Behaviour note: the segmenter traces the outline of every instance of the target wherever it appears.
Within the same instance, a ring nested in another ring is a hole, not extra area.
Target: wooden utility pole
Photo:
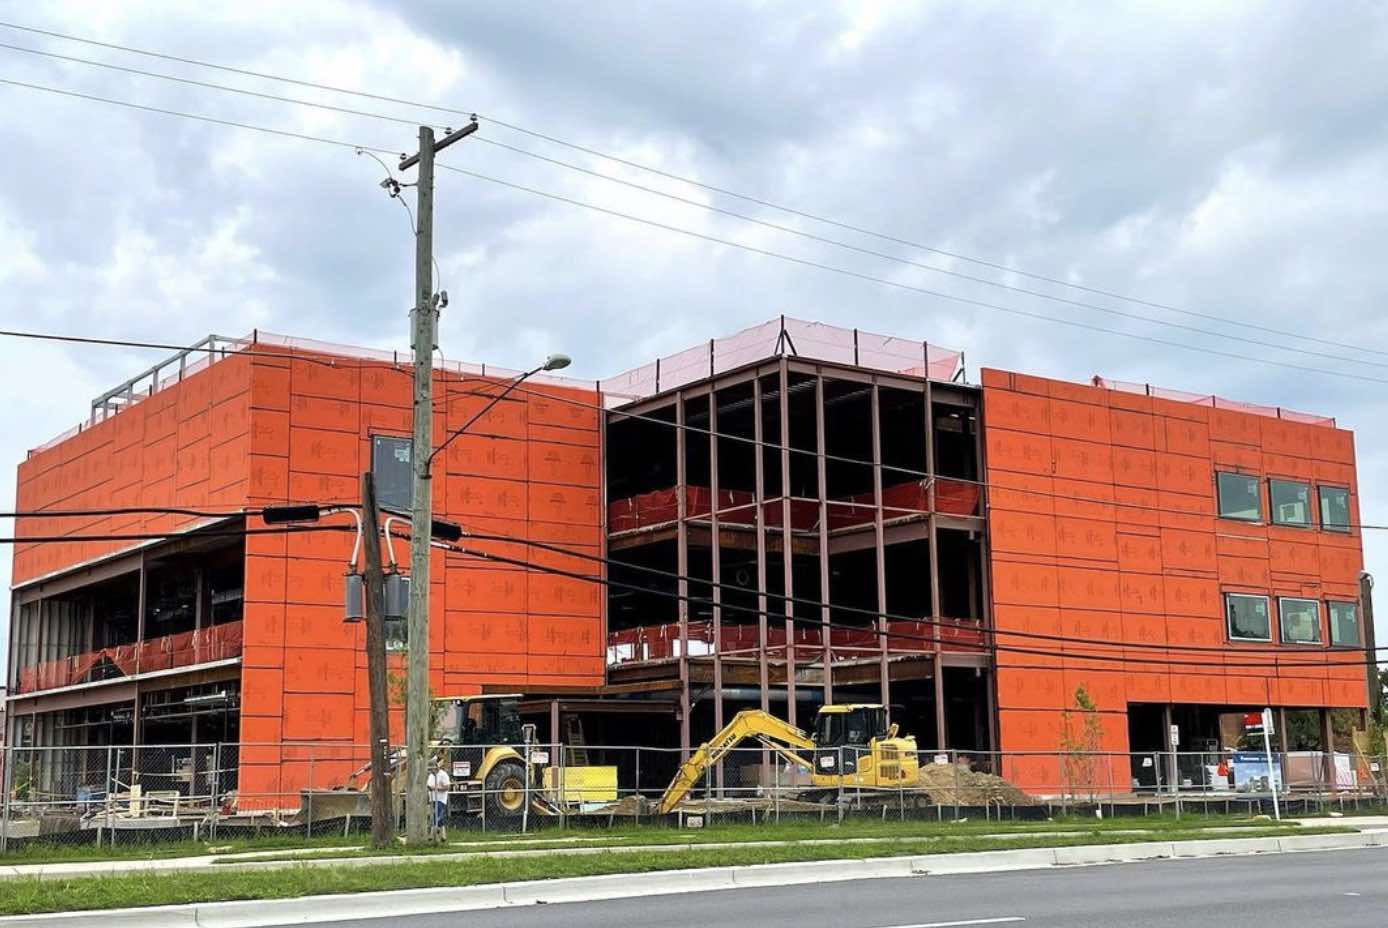
[[[366,607],[366,642],[369,700],[369,735],[371,755],[371,839],[373,848],[389,847],[395,830],[389,770],[390,748],[384,615],[384,581],[380,553],[379,516],[372,471],[368,470],[362,474],[361,483],[363,512],[364,576]]]
[[[415,307],[411,315],[414,383],[412,464],[413,484],[411,539],[411,578],[407,631],[406,763],[407,769],[406,810],[406,839],[410,845],[425,845],[429,836],[429,807],[426,784],[431,713],[429,703],[429,608],[432,505],[431,478],[433,405],[432,400],[432,362],[437,339],[437,301],[433,285],[433,221],[434,159],[437,152],[478,130],[475,118],[467,127],[451,132],[436,144],[432,126],[419,127],[419,153],[400,160],[400,171],[418,165],[415,279]]]

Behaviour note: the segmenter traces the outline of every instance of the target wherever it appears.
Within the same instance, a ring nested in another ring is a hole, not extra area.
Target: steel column
[[[817,372],[815,382],[816,431],[816,449],[819,546],[818,556],[823,670],[822,669],[823,705],[833,705],[831,621],[829,585],[830,581],[828,513],[827,505],[828,493],[827,489],[824,378]]]
[[[936,464],[932,385],[929,368],[928,343],[923,343],[925,455],[927,516],[928,572],[930,590],[933,649],[933,668],[932,672],[935,708],[936,748],[943,753],[948,747],[942,655],[942,619],[938,548],[938,531],[936,507]]]
[[[682,762],[689,759],[691,744],[690,719],[691,706],[689,680],[688,621],[689,617],[688,548],[688,524],[685,407],[683,392],[677,392],[675,398],[676,427],[675,432],[677,500],[677,586],[679,597],[677,602],[680,645],[678,665],[680,682],[680,745]]]
[[[721,558],[719,504],[718,410],[717,391],[709,391],[709,400],[710,527],[712,600],[713,660],[714,731],[721,731],[724,725],[724,708],[721,621],[722,617],[721,592]],[[718,797],[722,798],[724,783],[724,765],[720,763],[716,766],[715,779]],[[711,365],[713,356],[713,344],[711,340],[710,345]]]
[[[887,609],[884,529],[883,520],[880,402],[880,388],[874,379],[871,389],[871,431],[874,513],[874,542],[875,548],[879,651],[880,699],[890,720],[890,692],[886,613]]]
[[[753,381],[753,409],[755,458],[754,463],[755,484],[754,491],[757,571],[758,611],[758,645],[760,708],[764,711],[769,711],[769,671],[767,650],[768,640],[767,558],[764,514],[765,492],[763,443],[764,437],[761,382],[759,378]]]
[[[783,596],[786,641],[785,662],[787,705],[787,719],[792,726],[797,725],[796,686],[796,651],[794,643],[795,626],[794,617],[793,549],[791,491],[789,402],[788,398],[789,384],[787,364],[783,356],[779,369],[780,456],[782,526]]]

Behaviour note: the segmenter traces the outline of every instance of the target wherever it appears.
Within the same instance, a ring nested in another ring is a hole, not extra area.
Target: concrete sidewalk
[[[1066,847],[734,867],[724,867],[493,884],[479,886],[320,896],[281,900],[227,902],[0,918],[0,928],[241,928],[459,912],[515,906],[613,899],[755,887],[797,885],[884,878],[919,877],[1222,856],[1388,847],[1388,830],[1355,834],[1323,835]]]
[[[153,859],[129,859],[0,866],[0,881],[15,879],[57,879],[116,875],[139,872],[200,873],[275,869],[292,866],[309,867],[358,867],[489,858],[505,859],[544,856],[566,856],[600,853],[669,853],[700,850],[712,851],[739,848],[818,847],[833,845],[895,845],[945,840],[950,834],[890,837],[833,837],[791,840],[703,842],[677,841],[659,844],[625,844],[595,845],[596,839],[558,837],[485,842],[456,842],[459,851],[421,854],[350,854],[364,847],[305,848]],[[962,837],[1003,840],[1064,837],[1084,832],[1056,830],[970,834]],[[1215,839],[1238,838],[1243,831],[1268,827],[1272,822],[1214,827],[1205,830]],[[1285,822],[1309,827],[1356,827],[1360,822],[1347,819],[1317,819],[1314,826],[1310,821]],[[1159,842],[1160,832],[1136,827],[1105,832],[1114,836],[1148,835]],[[564,844],[560,847],[524,848],[516,845],[539,844]],[[1379,817],[1374,820],[1388,831],[1388,817]]]

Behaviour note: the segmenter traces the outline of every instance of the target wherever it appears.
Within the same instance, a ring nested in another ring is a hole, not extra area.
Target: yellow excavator
[[[697,785],[706,773],[742,742],[752,738],[795,765],[810,770],[813,790],[836,790],[845,786],[889,788],[916,784],[920,772],[915,736],[900,736],[897,724],[888,724],[885,706],[878,704],[823,705],[817,713],[813,736],[762,710],[745,710],[737,713],[731,721],[682,764],[657,805],[658,814],[670,813]]]

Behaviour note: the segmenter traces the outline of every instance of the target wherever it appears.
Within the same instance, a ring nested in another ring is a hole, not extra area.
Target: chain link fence
[[[439,821],[449,833],[506,833],[645,825],[686,827],[790,821],[837,822],[852,818],[924,821],[1028,821],[1070,816],[1350,813],[1382,810],[1388,802],[1388,757],[1314,751],[1189,753],[923,751],[913,756],[851,747],[805,750],[756,745],[722,752],[703,766],[688,765],[678,749],[661,747],[525,744],[438,746],[431,757]],[[0,853],[24,853],[26,849],[178,842],[212,842],[274,836],[295,840],[346,840],[369,830],[369,769],[365,744],[228,744],[12,748],[3,751],[4,795],[0,815]],[[397,829],[404,823],[403,750],[392,750],[391,807]]]

